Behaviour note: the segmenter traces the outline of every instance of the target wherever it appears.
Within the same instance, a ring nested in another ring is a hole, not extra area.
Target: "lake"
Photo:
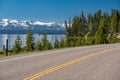
[[[1,49],[4,47],[2,46],[6,44],[6,39],[8,39],[8,46],[10,50],[13,46],[16,38],[18,35],[19,35],[21,39],[22,43],[22,47],[24,47],[26,44],[26,38],[27,34],[0,34],[0,49]],[[52,43],[52,47],[53,46],[56,39],[59,41],[64,37],[65,37],[65,34],[47,34],[47,39]],[[34,39],[35,43],[38,39],[42,39],[43,35],[35,34],[34,35]]]

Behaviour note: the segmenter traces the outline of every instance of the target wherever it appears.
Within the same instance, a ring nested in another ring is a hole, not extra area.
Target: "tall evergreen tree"
[[[111,19],[111,31],[112,33],[116,33],[117,31],[117,16],[115,15],[113,15]]]
[[[26,39],[26,51],[33,51],[35,47],[34,40],[34,38],[33,33],[31,27],[28,31],[28,33]]]
[[[101,10],[98,10],[94,15],[94,25],[95,29],[94,27],[95,31],[94,29],[95,33],[96,34],[100,24],[100,20],[102,15],[101,14]]]
[[[48,50],[48,45],[47,44],[48,42],[47,37],[45,32],[43,35],[42,41],[43,45],[43,50]]]
[[[106,26],[105,27],[107,32],[106,33],[107,37],[110,33],[110,24],[111,22],[110,17],[108,13],[104,13],[103,16],[105,19]]]
[[[66,33],[66,46],[69,47],[70,45],[70,30],[68,25],[66,21],[65,21]]]
[[[119,11],[114,9],[112,11],[111,24],[111,33],[114,33],[112,34],[120,32],[119,31],[119,26],[118,28],[119,23],[118,25],[120,16],[119,13]]]
[[[42,42],[43,46],[43,50],[48,50],[52,49],[52,44],[47,40],[47,36],[45,32],[43,35]]]
[[[42,46],[43,48],[41,40],[39,38],[38,41],[36,43],[35,50],[38,51],[42,51]]]
[[[22,43],[21,39],[18,35],[15,41],[15,43],[12,49],[13,52],[15,53],[19,53],[21,51],[22,47],[21,48]]]
[[[81,34],[80,30],[79,32],[77,31],[82,29],[82,26],[80,22],[79,23],[80,20],[78,16],[76,16],[73,18],[72,25],[72,32],[73,36],[77,36],[81,35]]]
[[[94,36],[95,34],[94,29],[95,31],[94,26],[93,19],[91,14],[89,14],[88,17],[88,23],[87,21],[88,30],[87,37]]]
[[[120,32],[120,20],[119,18],[118,29],[119,34]]]
[[[54,49],[53,48],[51,42],[48,42],[48,50]]]
[[[88,28],[86,18],[84,15],[83,11],[82,11],[80,19],[81,19],[81,25],[80,32],[81,30],[81,35],[78,35],[83,37],[87,34]]]
[[[65,39],[63,37],[60,42],[60,48],[64,48],[66,46],[65,41]]]
[[[96,44],[102,44],[107,43],[107,38],[106,34],[107,32],[106,27],[105,18],[104,17],[100,19],[100,24],[98,30],[96,34]]]
[[[58,40],[56,39],[55,41],[54,48],[60,48],[60,44]]]

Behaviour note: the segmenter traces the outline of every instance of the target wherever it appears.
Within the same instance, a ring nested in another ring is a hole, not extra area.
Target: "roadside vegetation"
[[[35,43],[34,40],[33,34],[31,29],[28,30],[28,32],[26,40],[26,46],[22,48],[21,45],[22,45],[21,38],[18,36],[15,41],[15,43],[13,47],[11,52],[9,53],[14,55],[17,54],[26,53],[36,51],[44,51],[53,49],[66,48],[80,46],[89,45],[104,44],[119,43],[120,41],[120,11],[113,9],[112,8],[111,14],[106,13],[108,12],[103,12],[100,10],[93,14],[88,14],[88,16],[85,16],[83,12],[78,16],[74,16],[73,20],[69,19],[69,22],[65,21],[66,33],[66,37],[62,38],[61,41],[58,41],[56,38],[55,43],[53,47],[52,45],[47,38],[47,36],[44,32],[42,39],[38,39],[37,43],[36,41]],[[5,49],[3,46],[3,52],[0,52],[0,55],[4,55],[3,56],[5,55],[1,53],[5,53]]]
[[[68,24],[65,20],[66,32],[66,42],[68,47],[72,47],[76,46],[87,45],[104,44],[107,44],[120,42],[120,16],[120,12],[117,10],[113,9],[111,12],[111,14],[105,13],[107,12],[102,13],[101,10],[99,10],[94,14],[88,14],[87,19],[84,15],[82,11],[80,16],[76,16],[71,20],[73,21],[69,20]]]

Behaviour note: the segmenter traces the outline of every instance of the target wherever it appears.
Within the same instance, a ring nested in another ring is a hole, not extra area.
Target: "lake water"
[[[4,47],[2,46],[6,44],[6,39],[8,39],[8,46],[10,50],[13,46],[15,41],[15,40],[18,35],[18,34],[0,34],[0,49],[1,49]],[[47,34],[47,38],[52,44],[53,47],[55,40],[56,39],[59,41],[64,37],[66,36],[63,34]],[[22,43],[22,47],[24,47],[26,44],[26,38],[27,34],[19,34],[19,35],[21,39]],[[34,35],[34,39],[35,43],[38,39],[42,39],[43,35],[35,34]]]

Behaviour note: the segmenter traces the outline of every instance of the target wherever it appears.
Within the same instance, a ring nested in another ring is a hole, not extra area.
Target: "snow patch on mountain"
[[[14,20],[8,19],[3,19],[1,20],[0,21],[0,29],[5,29],[9,30],[13,29],[11,30],[22,29],[26,29],[30,28],[34,30],[65,30],[64,24],[63,23],[53,22],[48,22],[48,23],[37,21],[29,21],[31,20],[27,21]]]

